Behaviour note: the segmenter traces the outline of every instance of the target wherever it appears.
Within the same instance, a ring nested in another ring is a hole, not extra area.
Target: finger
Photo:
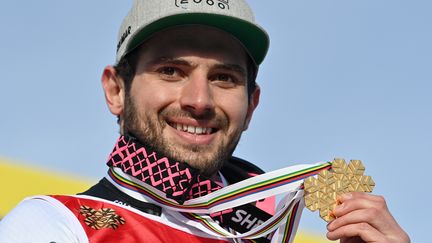
[[[373,208],[380,212],[388,212],[387,204],[386,204],[385,200],[382,196],[370,195],[363,193],[350,193],[342,195],[339,199],[340,204],[335,207],[333,213],[336,217],[340,217],[353,211],[358,210],[365,209],[369,209]]]
[[[348,200],[365,200],[373,202],[381,202],[383,199],[383,197],[379,195],[369,194],[371,193],[359,192],[349,192],[351,193],[347,193],[343,194],[337,199],[340,204]]]
[[[381,216],[378,211],[377,213],[373,208],[369,209],[362,209],[351,211],[350,212],[339,217],[334,220],[327,225],[327,230],[332,231],[343,226],[351,224],[355,224],[363,222],[366,222],[374,227],[376,227],[376,226],[380,220],[381,220],[385,221],[386,219]]]
[[[354,193],[351,195],[344,195],[341,199],[342,204],[338,205],[332,213],[337,217],[328,225],[328,229],[331,231],[337,228],[350,224],[354,224],[363,222],[367,222],[371,226],[386,235],[393,235],[394,233],[403,231],[389,211],[385,200],[382,196],[370,195],[363,193]]]
[[[368,242],[385,242],[385,240],[384,235],[380,233],[380,232],[370,225],[366,223],[359,223],[355,224],[351,224],[340,227],[333,231],[329,231],[327,234],[327,238],[330,240],[335,240],[352,237],[356,237],[356,236],[360,237],[363,241]]]

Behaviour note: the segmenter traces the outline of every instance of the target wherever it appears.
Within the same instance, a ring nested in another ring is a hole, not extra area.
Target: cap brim
[[[145,26],[140,30],[136,31],[131,40],[126,48],[125,55],[138,46],[156,32],[173,26],[189,24],[196,24],[212,26],[223,30],[231,34],[241,42],[257,65],[261,64],[269,48],[269,38],[266,32],[261,28],[246,21],[236,18],[228,16],[206,13],[189,13],[185,14],[179,14],[167,16],[159,19]]]

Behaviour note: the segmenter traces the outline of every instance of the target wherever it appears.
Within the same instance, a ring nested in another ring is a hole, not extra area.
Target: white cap
[[[192,24],[207,25],[221,29],[231,34],[240,41],[253,60],[257,65],[261,64],[268,50],[269,44],[269,38],[267,34],[256,22],[251,9],[244,0],[134,0],[132,8],[124,19],[119,32],[118,39],[116,60],[117,62],[124,56],[145,41],[156,32],[171,27],[179,25]]]

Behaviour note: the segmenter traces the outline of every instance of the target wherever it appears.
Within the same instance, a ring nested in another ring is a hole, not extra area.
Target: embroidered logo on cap
[[[229,0],[175,0],[175,6],[180,7],[186,9],[188,9],[188,5],[189,3],[202,4],[206,4],[209,6],[216,6],[220,8],[221,9],[229,9]]]
[[[128,27],[123,33],[117,45],[117,53],[118,51],[120,48],[120,47],[128,36],[131,34],[131,26],[128,26]]]

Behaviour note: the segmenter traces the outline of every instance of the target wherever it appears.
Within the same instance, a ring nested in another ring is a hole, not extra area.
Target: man
[[[268,48],[268,36],[254,21],[252,12],[243,0],[224,1],[202,0],[137,0],[120,28],[116,64],[105,68],[102,77],[102,83],[108,108],[118,119],[121,135],[108,159],[109,172],[107,176],[86,192],[75,196],[40,196],[27,199],[0,222],[0,242],[130,242],[224,242],[228,240],[223,237],[206,233],[193,217],[201,217],[191,213],[180,214],[172,208],[182,208],[185,202],[202,197],[223,187],[262,173],[260,169],[245,161],[231,156],[242,134],[246,130],[259,101],[260,89],[255,82],[258,66],[263,60]],[[360,193],[350,193],[340,198],[341,204],[333,211],[337,218],[328,225],[328,239],[339,239],[343,242],[409,242],[408,236],[398,225],[389,212],[382,197]],[[256,225],[236,221],[239,211],[237,207],[217,214],[211,214],[209,218],[236,233],[243,233]],[[274,212],[271,198],[238,207],[261,220],[267,220]],[[260,242],[271,242],[271,234],[256,240]]]

